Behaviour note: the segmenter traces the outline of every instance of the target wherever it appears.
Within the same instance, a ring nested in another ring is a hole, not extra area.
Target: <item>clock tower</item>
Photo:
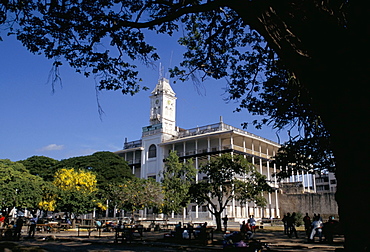
[[[150,98],[151,102],[150,115],[150,126],[157,126],[162,128],[162,132],[167,134],[174,135],[176,128],[176,99],[175,94],[169,83],[169,80],[165,78],[161,78],[152,92]]]

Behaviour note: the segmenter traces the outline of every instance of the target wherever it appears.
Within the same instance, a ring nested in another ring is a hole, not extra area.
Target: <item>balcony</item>
[[[222,122],[218,123],[217,123],[199,127],[186,130],[179,132],[178,136],[174,136],[173,139],[178,139],[186,137],[199,135],[209,133],[220,131],[231,131],[231,130],[238,133],[252,137],[256,139],[262,140],[270,143],[276,145],[277,143],[267,139],[248,132],[238,128],[226,124]]]
[[[142,140],[135,140],[137,141],[125,142],[124,145],[124,149],[129,149],[133,148],[142,147]]]

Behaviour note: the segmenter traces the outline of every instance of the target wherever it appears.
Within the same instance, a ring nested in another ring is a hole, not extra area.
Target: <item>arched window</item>
[[[153,143],[152,145],[150,145],[148,153],[148,157],[151,158],[157,157],[156,156],[156,147]]]

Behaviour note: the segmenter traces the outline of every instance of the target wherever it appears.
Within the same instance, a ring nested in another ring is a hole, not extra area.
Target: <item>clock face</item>
[[[158,98],[155,102],[157,105],[159,102]]]
[[[167,101],[168,105],[171,105],[171,101],[169,100]]]

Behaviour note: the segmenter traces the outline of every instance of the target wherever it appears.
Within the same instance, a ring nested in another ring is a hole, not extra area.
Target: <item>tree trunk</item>
[[[369,248],[369,235],[370,220],[367,216],[370,211],[370,206],[367,196],[370,191],[369,172],[367,158],[369,153],[367,140],[370,127],[368,118],[369,100],[369,46],[370,42],[368,16],[367,9],[360,4],[352,2],[346,16],[346,26],[340,25],[335,12],[325,8],[326,1],[244,1],[246,8],[240,8],[240,1],[230,1],[230,7],[237,11],[244,21],[261,34],[284,62],[289,69],[293,71],[312,96],[315,109],[322,118],[326,127],[330,133],[336,162],[337,191],[336,196],[339,208],[339,216],[345,232],[345,251],[364,251]]]
[[[217,210],[214,215],[216,222],[216,230],[218,231],[222,231],[222,223],[221,216],[221,212],[217,212]]]

